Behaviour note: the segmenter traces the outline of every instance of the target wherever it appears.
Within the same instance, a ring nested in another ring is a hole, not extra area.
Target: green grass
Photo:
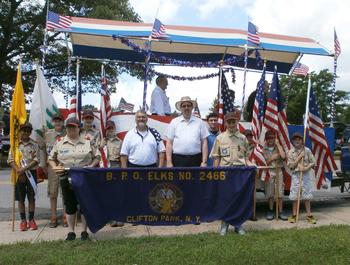
[[[56,241],[33,244],[27,243],[22,243],[14,245],[0,245],[0,264],[21,264],[25,265],[36,264],[60,264],[64,265],[73,264],[91,264],[95,265],[102,264],[162,264],[166,265],[171,264],[181,265],[188,264],[277,264],[350,264],[350,226],[343,226],[327,226],[309,229],[293,229],[273,231],[257,231],[251,232],[245,237],[241,237],[232,232],[225,237],[221,237],[217,234],[209,233],[197,235],[162,237],[123,238],[125,239],[92,242],[81,242],[77,240],[73,242]]]

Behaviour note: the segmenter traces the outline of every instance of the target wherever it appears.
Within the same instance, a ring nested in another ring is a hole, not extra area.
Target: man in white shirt
[[[120,154],[121,168],[134,167],[156,167],[158,164],[158,167],[163,167],[164,163],[165,153],[165,147],[160,135],[155,129],[147,126],[147,122],[148,118],[146,112],[143,110],[138,110],[135,115],[136,127],[130,130],[126,135],[123,141]]]
[[[197,102],[186,96],[181,98],[182,99],[175,104],[176,108],[182,112],[182,115],[172,120],[168,127],[167,134],[166,149],[167,167],[184,167],[207,166],[208,150],[208,146],[207,137],[209,136],[209,132],[205,122],[200,119],[200,118],[193,116],[192,112],[193,108],[197,106]]]
[[[166,95],[165,90],[166,90],[168,85],[168,81],[166,77],[163,75],[159,75],[156,80],[157,87],[152,91],[151,98],[150,112],[154,115],[159,115],[161,116],[170,115],[171,111],[171,108],[169,103],[169,99]]]

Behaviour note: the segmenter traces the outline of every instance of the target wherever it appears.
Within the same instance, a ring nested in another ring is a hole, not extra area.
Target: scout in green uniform
[[[39,153],[39,148],[36,142],[30,138],[33,129],[31,123],[26,123],[20,126],[20,135],[21,139],[19,143],[19,149],[22,155],[22,159],[25,161],[26,165],[17,165],[14,160],[11,149],[8,156],[8,163],[17,173],[18,179],[15,185],[15,197],[18,202],[18,206],[21,219],[20,228],[21,231],[25,231],[29,228],[31,230],[36,230],[37,226],[34,219],[35,205],[35,195],[34,190],[27,177],[25,173],[26,171],[30,171],[36,183],[36,170],[39,163],[38,155]],[[26,195],[29,203],[28,207],[29,209],[29,221],[28,224],[26,220],[25,205],[25,201]]]

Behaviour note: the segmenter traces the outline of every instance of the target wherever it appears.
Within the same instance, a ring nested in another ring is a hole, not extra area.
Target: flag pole
[[[335,102],[336,86],[336,80],[337,74],[336,76],[337,66],[337,57],[338,56],[334,55],[334,65],[333,76],[332,93],[331,110],[331,118],[330,127],[334,128],[334,124],[336,116]]]
[[[42,66],[44,70],[45,60],[46,53],[47,37],[47,28],[45,23],[44,38],[43,44],[43,48],[42,53],[43,51],[42,58]],[[48,16],[50,1],[48,0],[45,2],[47,3],[46,14],[46,22],[47,24]]]
[[[80,84],[79,86],[80,80],[80,75],[79,77],[80,71],[80,62],[79,58],[77,58],[76,67],[76,116],[79,120],[80,121],[81,121],[80,117],[80,113],[78,113],[78,104],[81,104],[81,102],[79,103],[77,102],[81,99],[79,99],[80,90],[79,92],[80,88]]]
[[[306,103],[306,107],[304,119],[304,123],[303,142],[303,146],[304,150],[301,152],[304,152],[305,148],[307,126],[309,113],[309,105],[311,86],[311,74],[309,73],[307,94]],[[298,193],[297,198],[297,202],[296,223],[298,223],[299,218],[300,204],[301,196],[301,192],[303,177],[303,171],[300,171],[299,180]],[[303,166],[304,162],[304,154],[301,161],[301,165]]]
[[[245,99],[246,80],[247,69],[248,57],[248,47],[247,42],[244,46],[245,50],[244,68],[244,73],[243,86],[242,105],[242,114],[241,114],[243,118],[243,111]]]

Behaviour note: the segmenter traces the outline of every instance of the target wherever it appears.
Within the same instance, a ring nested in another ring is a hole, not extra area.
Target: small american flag
[[[196,101],[196,107],[194,108],[193,115],[199,118],[201,118],[201,116],[197,101],[197,98]]]
[[[118,108],[119,110],[123,110],[133,112],[134,106],[133,104],[129,103],[127,103],[123,97],[120,100],[119,105],[118,103]]]
[[[72,96],[70,103],[68,118],[74,117],[81,121],[81,113],[82,107],[81,103],[82,101],[81,84],[81,80],[79,77],[78,82],[78,86],[76,91],[76,95]]]
[[[219,112],[218,110],[219,116],[218,123],[220,126],[221,131],[224,131],[224,117],[228,112],[232,112],[235,110],[234,105],[234,91],[230,90],[226,79],[224,73],[222,73],[221,83],[221,87],[219,93]]]
[[[111,112],[110,98],[108,90],[107,80],[105,76],[105,72],[104,67],[102,67],[102,71],[101,88],[100,92],[101,96],[100,109],[100,128],[101,136],[105,137],[106,135],[106,122],[111,118],[112,110]]]
[[[336,59],[338,58],[341,53],[341,49],[339,40],[336,33],[335,28],[334,31],[334,55]]]
[[[100,132],[102,137],[106,137],[106,125],[107,121],[111,118],[112,114],[110,102],[110,98],[108,90],[108,83],[105,74],[104,64],[102,67],[101,71],[102,73],[101,86],[100,95],[101,93],[100,114]],[[104,146],[104,148],[100,148],[101,157],[100,166],[105,168],[109,166],[108,164],[107,151],[107,146]]]
[[[248,42],[255,45],[260,45],[260,38],[258,30],[258,27],[256,25],[249,21],[248,24]]]
[[[307,75],[309,71],[309,67],[305,65],[298,62],[296,62],[294,66],[293,75],[300,76],[305,76],[303,77],[307,76]]]
[[[324,131],[324,126],[321,118],[320,117],[319,112],[317,104],[316,98],[311,88],[310,93],[309,108],[308,127],[308,131],[310,139],[312,143],[312,151],[315,157],[316,163],[315,175],[317,181],[316,185],[319,190],[325,180],[324,171],[332,172],[331,171],[335,172],[338,169],[332,156],[326,139]]]
[[[161,38],[166,38],[168,37],[166,33],[166,29],[164,25],[159,21],[161,20],[155,19],[152,30],[151,37],[156,39]]]
[[[256,96],[253,108],[253,115],[251,124],[254,142],[255,142],[255,147],[250,155],[249,160],[253,162],[255,161],[257,165],[262,166],[266,166],[267,164],[265,158],[263,154],[263,147],[260,141],[260,137],[263,123],[265,107],[265,77],[266,73],[264,68],[260,79],[257,85]],[[264,180],[268,180],[268,171],[264,170],[263,171],[259,171],[260,175]]]
[[[67,16],[63,16],[55,13],[49,10],[46,25],[46,29],[50,31],[54,31],[56,29],[69,29],[72,22],[72,21],[71,17]]]

